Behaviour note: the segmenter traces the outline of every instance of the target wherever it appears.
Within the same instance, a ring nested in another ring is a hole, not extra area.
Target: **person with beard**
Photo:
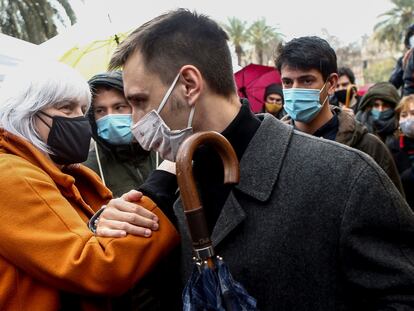
[[[377,135],[387,145],[391,142],[394,136],[394,133],[397,128],[397,122],[395,118],[395,109],[400,99],[397,89],[391,84],[387,82],[379,82],[381,83],[374,84],[362,98],[359,106],[359,110],[356,115],[356,119],[368,128],[369,132]]]
[[[402,98],[395,110],[396,115],[399,125],[399,130],[393,141],[388,146],[393,154],[401,179],[406,195],[406,199],[413,210],[414,208],[414,134],[414,95],[410,95]]]
[[[132,189],[136,189],[144,182],[147,177],[156,167],[155,154],[144,150],[133,138],[130,127],[132,122],[131,115],[131,107],[125,99],[123,92],[122,71],[113,71],[95,75],[88,82],[93,93],[92,103],[87,115],[91,124],[94,143],[87,160],[84,164],[95,171],[101,178],[104,183],[113,193],[116,198]]]
[[[262,112],[269,113],[273,115],[278,119],[279,119],[283,118],[286,114],[286,113],[283,108],[284,101],[283,97],[283,93],[281,85],[274,83],[269,85],[265,88],[264,99],[265,102],[262,109]]]

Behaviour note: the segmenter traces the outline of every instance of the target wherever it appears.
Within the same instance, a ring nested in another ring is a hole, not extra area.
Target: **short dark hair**
[[[231,55],[227,44],[228,36],[224,30],[214,21],[208,17],[185,9],[178,9],[159,16],[144,24],[131,33],[119,46],[111,58],[109,68],[114,69],[123,66],[131,54],[139,50],[144,59],[146,68],[151,72],[157,74],[165,84],[171,83],[181,67],[185,65],[193,65],[198,68],[210,88],[217,93],[227,97],[236,92],[235,84],[233,75]]]
[[[351,84],[355,84],[355,76],[352,70],[348,67],[340,67],[338,70],[338,75],[339,77],[343,76],[347,76],[351,83]]]
[[[278,70],[281,71],[282,67],[287,66],[304,70],[316,69],[321,72],[323,79],[326,80],[330,74],[338,72],[337,65],[337,58],[335,52],[326,40],[320,38],[315,36],[308,36],[304,37],[296,38],[283,45],[279,46],[275,63]]]

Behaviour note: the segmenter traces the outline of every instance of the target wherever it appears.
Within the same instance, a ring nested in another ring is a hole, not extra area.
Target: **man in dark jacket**
[[[134,31],[121,44],[111,60],[111,67],[123,67],[125,93],[133,108],[134,135],[145,148],[158,150],[166,158],[175,160],[177,147],[190,133],[211,130],[220,132],[230,141],[240,161],[240,183],[235,186],[222,185],[223,173],[220,159],[208,145],[200,149],[193,158],[193,168],[205,208],[214,246],[217,253],[225,259],[235,279],[244,285],[249,293],[256,298],[259,310],[408,310],[414,308],[414,215],[396,188],[381,168],[367,155],[359,151],[331,141],[317,138],[298,131],[265,113],[262,121],[253,114],[247,105],[241,105],[234,84],[230,53],[227,44],[228,37],[218,24],[205,16],[179,9],[157,17]],[[186,281],[192,269],[192,249],[181,200],[173,204],[182,238],[182,277]],[[317,98],[325,81],[319,73],[315,82]],[[160,182],[153,195],[162,192],[165,179],[158,175]],[[322,100],[328,95],[323,91]]]
[[[389,82],[394,85],[396,89],[402,88],[402,95],[409,95],[409,91],[410,87],[405,85],[405,79],[410,79],[410,70],[406,72],[408,59],[410,58],[412,52],[410,51],[414,46],[414,24],[409,26],[405,34],[404,41],[404,46],[405,48],[404,55],[399,58],[393,70],[389,79]],[[407,87],[409,88],[406,91],[405,88]],[[411,70],[411,74],[413,73]]]
[[[283,108],[284,101],[283,98],[283,93],[282,88],[280,84],[279,84],[274,83],[269,85],[265,88],[264,97],[264,104],[262,109],[262,113],[263,112],[269,113],[273,115],[278,119],[279,119],[283,118],[286,114],[286,113]]]
[[[113,193],[116,198],[133,189],[138,189],[149,175],[155,168],[155,152],[144,151],[131,134],[132,119],[131,114],[131,107],[125,98],[123,91],[122,71],[113,71],[95,75],[88,81],[93,94],[91,107],[87,114],[91,124],[94,141],[88,159],[84,164],[100,175],[103,182]],[[173,295],[177,296],[177,289],[165,280],[165,276],[169,275],[168,280],[172,279],[170,275],[176,273],[170,267],[170,262],[175,260],[173,254],[164,260],[145,278],[134,288],[120,297],[114,298],[113,305],[115,310],[163,311],[169,308],[173,310],[177,300]]]
[[[386,145],[373,135],[368,133],[367,129],[355,120],[352,110],[330,106],[330,95],[335,91],[338,78],[335,52],[325,40],[315,37],[305,37],[293,40],[280,48],[276,65],[281,74],[284,91],[287,95],[285,106],[288,115],[281,120],[292,125],[297,129],[309,134],[338,142],[360,150],[371,156],[384,170],[393,182],[399,191],[403,194],[403,189],[394,160]],[[304,115],[310,110],[304,110],[310,106],[296,98],[291,96],[291,91],[296,88],[311,89],[315,88],[315,84],[309,84],[305,78],[314,81],[317,76],[322,76],[325,82],[324,88],[321,92],[321,96],[328,94],[322,105],[316,105],[313,109],[312,114]],[[311,48],[313,53],[306,54]],[[300,55],[307,55],[306,59]],[[319,59],[323,60],[320,64]],[[318,48],[314,47],[319,44]]]
[[[357,93],[357,89],[355,85],[355,78],[354,74],[350,68],[346,67],[339,67],[338,70],[338,80],[336,88],[334,95],[330,97],[330,103],[333,105],[338,106],[342,108],[345,107],[345,110],[349,110],[351,112],[356,113],[358,109],[358,105],[360,98]],[[349,99],[347,104],[347,98],[349,92]]]
[[[89,84],[93,93],[92,103],[87,115],[90,121],[92,127],[94,142],[87,161],[84,164],[92,169],[101,176],[102,181],[113,193],[116,198],[132,189],[137,189],[145,180],[151,171],[155,169],[155,158],[154,154],[144,150],[141,147],[133,138],[130,128],[132,124],[131,113],[131,107],[124,97],[123,90],[122,73],[118,71],[103,73],[96,75],[89,80]]]
[[[406,65],[404,62],[403,65],[405,67],[403,75],[403,93],[402,91],[403,96],[407,96],[413,94],[414,94],[414,54],[413,52],[414,48],[411,48],[407,54],[406,59]]]

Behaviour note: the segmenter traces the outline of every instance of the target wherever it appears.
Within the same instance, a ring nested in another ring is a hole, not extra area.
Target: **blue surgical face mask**
[[[113,145],[125,145],[131,143],[133,137],[131,131],[132,119],[131,114],[109,114],[101,118],[96,121],[98,136]]]
[[[320,100],[320,94],[326,86],[326,81],[324,85],[321,89],[311,89],[297,88],[283,89],[284,99],[284,108],[291,118],[295,121],[306,123],[311,122],[318,114],[322,108],[322,107],[328,99],[328,94],[321,105]]]
[[[373,108],[371,111],[371,114],[374,120],[387,120],[391,118],[394,114],[394,110],[392,109],[388,109],[384,111],[381,111],[377,109]]]

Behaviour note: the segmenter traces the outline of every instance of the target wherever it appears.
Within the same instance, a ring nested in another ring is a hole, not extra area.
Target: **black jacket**
[[[408,96],[406,95],[414,94],[414,53],[411,53],[411,55],[408,60],[405,70],[404,69],[403,80],[404,85],[403,88],[403,96]]]

